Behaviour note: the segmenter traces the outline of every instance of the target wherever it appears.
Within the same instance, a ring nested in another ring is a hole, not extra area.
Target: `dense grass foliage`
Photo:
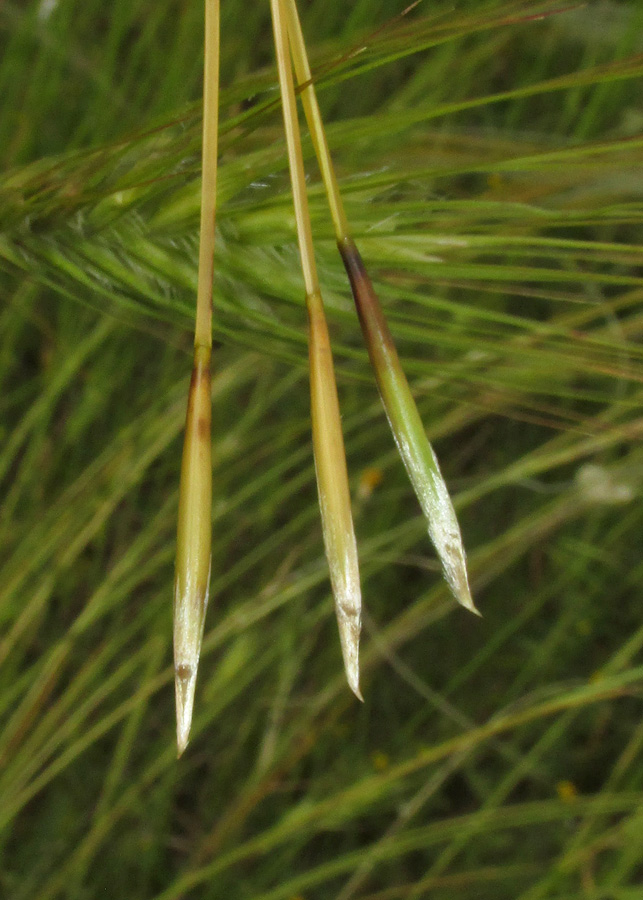
[[[200,898],[207,900],[470,900],[635,900],[643,877],[643,653],[642,585],[643,177],[643,9],[638,2],[596,2],[562,11],[558,3],[424,0],[410,10],[393,0],[311,1],[299,4],[348,215],[383,304],[460,517],[480,621],[450,599],[377,397],[309,141],[305,146],[316,248],[333,340],[363,579],[363,707],[345,685],[322,543],[311,453],[305,313],[272,52],[268,3],[223,2],[220,199],[215,287],[213,573],[192,743],[176,762],[171,658],[171,610],[180,451],[191,350],[198,238],[202,9],[193,0],[56,0],[7,0],[0,9],[0,894],[6,900]]]

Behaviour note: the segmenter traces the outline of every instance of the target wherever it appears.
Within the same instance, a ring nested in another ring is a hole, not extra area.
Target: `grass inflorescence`
[[[117,0],[105,7],[35,1],[0,8],[0,158],[0,438],[0,895],[13,900],[115,896],[133,898],[420,898],[635,898],[641,873],[641,506],[642,262],[641,12],[637,3],[558,4],[471,2],[390,6],[373,1],[301,4],[302,27],[347,221],[381,305],[427,436],[438,455],[465,541],[472,593],[485,618],[469,617],[453,602],[380,404],[312,142],[302,139],[316,261],[335,366],[362,584],[361,705],[346,690],[332,609],[310,437],[307,316],[267,4],[223,3],[212,398],[212,571],[190,752],[176,763],[171,630],[179,468],[193,341],[201,183],[201,4]]]

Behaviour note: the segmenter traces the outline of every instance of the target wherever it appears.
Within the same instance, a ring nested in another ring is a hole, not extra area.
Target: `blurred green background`
[[[382,413],[339,257],[309,140],[305,147],[318,260],[333,339],[363,578],[363,707],[346,688],[322,544],[310,439],[305,316],[273,58],[268,2],[223,1],[220,195],[215,293],[213,574],[192,744],[176,762],[170,640],[173,564],[181,436],[190,368],[198,233],[203,12],[199,0],[4,0],[0,15],[0,895],[8,900],[224,898],[228,900],[385,900],[426,898],[641,900],[643,875],[642,439],[643,323],[643,8],[638,2],[592,2],[561,11],[562,3],[422,2],[405,13],[406,0],[308,0],[299,5],[348,213],[459,512],[481,621],[455,607],[440,576],[423,520]]]

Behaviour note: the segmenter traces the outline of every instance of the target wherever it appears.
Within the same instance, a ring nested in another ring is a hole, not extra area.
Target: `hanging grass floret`
[[[211,431],[211,359],[212,337],[213,261],[214,253],[218,138],[219,38],[219,0],[205,0],[205,50],[201,212],[198,280],[193,369],[189,393],[180,481],[174,601],[174,658],[178,756],[182,754],[189,741],[198,665],[208,602],[211,561],[212,492]]]

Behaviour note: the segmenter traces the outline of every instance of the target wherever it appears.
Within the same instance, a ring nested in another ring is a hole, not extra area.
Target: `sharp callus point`
[[[400,453],[428,524],[428,530],[441,562],[445,579],[458,602],[473,613],[480,615],[473,602],[468,581],[465,552],[455,512],[436,457],[427,437],[382,310],[358,251],[353,241],[346,237],[337,242],[350,282],[361,325],[385,410]]]
[[[210,350],[201,346],[195,350],[195,360],[189,394],[180,484],[174,604],[174,649],[175,683],[178,752],[180,757],[187,744],[190,730],[196,681],[208,598],[211,556],[211,437]]]
[[[454,596],[461,605],[476,615],[481,615],[473,601],[468,581],[465,551],[457,518],[435,454],[426,437],[426,448],[411,448],[410,455],[421,460],[421,469],[415,479],[411,477],[422,509],[428,521],[429,536],[437,550],[442,564],[444,576]]]
[[[182,755],[188,744],[193,711],[196,682],[196,670],[189,666],[184,666],[175,667],[175,685],[177,732],[177,752],[178,758]]]
[[[342,652],[346,677],[349,687],[358,699],[363,702],[363,697],[360,690],[359,681],[359,644],[361,629],[361,601],[359,585],[358,583],[356,589],[351,596],[344,598],[336,598],[335,603]]]

